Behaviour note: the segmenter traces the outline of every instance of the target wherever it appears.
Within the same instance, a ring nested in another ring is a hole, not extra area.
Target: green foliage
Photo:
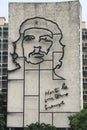
[[[83,109],[82,111],[73,116],[71,116],[69,117],[71,129],[74,130],[87,130],[87,109]]]
[[[86,103],[83,105],[84,109],[87,109],[87,103]]]
[[[55,126],[51,126],[50,124],[41,123],[41,124],[37,122],[38,123],[33,123],[29,125],[26,126],[25,130],[57,130]]]
[[[0,94],[0,113],[2,113],[3,109],[2,110],[3,100],[3,96],[4,95]]]
[[[0,130],[4,130],[5,125],[4,116],[4,115],[0,113]]]
[[[5,122],[4,118],[3,109],[2,104],[3,106],[3,99],[4,95],[2,94],[0,94],[0,130],[5,130]]]

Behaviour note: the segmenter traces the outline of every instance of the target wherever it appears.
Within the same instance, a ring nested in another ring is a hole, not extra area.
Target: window
[[[2,80],[5,81],[3,80],[7,81],[7,76],[2,76]]]
[[[5,67],[3,68],[7,67],[7,64],[2,64],[2,67]]]
[[[87,64],[87,59],[83,59],[83,64]]]
[[[83,95],[83,99],[86,100],[87,100],[87,95]]]
[[[8,40],[3,40],[3,50],[7,50],[8,48]]]
[[[0,67],[0,77],[2,75],[2,71]]]
[[[83,88],[86,89],[87,87],[87,83],[83,83]]]
[[[7,50],[8,49],[8,45],[7,44],[3,44],[3,50]]]
[[[2,77],[0,75],[0,81],[2,81]]]
[[[8,44],[8,39],[4,40],[3,41],[4,44]]]
[[[83,78],[83,82],[86,82],[87,84],[87,78]]]
[[[84,67],[83,65],[83,71],[87,71],[87,67],[86,66]]]
[[[13,128],[13,130],[25,130],[22,128]]]
[[[5,82],[2,82],[2,88],[6,88],[7,86],[7,81],[3,81]]]
[[[0,81],[0,90],[1,92],[2,81]]]
[[[8,32],[4,31],[3,33],[3,37],[8,37]]]
[[[8,31],[8,27],[4,27],[3,30]]]
[[[7,63],[8,57],[7,56],[3,56],[3,63]]]
[[[2,32],[0,30],[0,36],[2,36]]]
[[[87,35],[83,35],[82,38],[83,40],[87,40]]]
[[[85,58],[87,58],[87,55],[85,55]]]
[[[2,75],[7,75],[7,68],[3,68],[2,73]]]
[[[87,77],[85,76],[87,76],[87,71],[83,71],[83,76]]]
[[[87,34],[87,31],[85,31],[85,34]]]
[[[8,52],[3,52],[3,56],[7,56],[8,54]]]
[[[83,52],[87,52],[87,47],[83,47]]]
[[[2,36],[2,28],[0,26],[0,36]]]
[[[2,48],[1,39],[0,42],[0,51]]]
[[[85,46],[87,46],[87,43],[85,43]]]
[[[0,57],[2,55],[1,51],[0,53]]]
[[[0,55],[0,63],[2,63],[2,60]]]
[[[2,89],[2,92],[5,93],[8,91],[6,89]],[[6,105],[6,103],[4,104],[4,103],[3,101],[3,105],[5,105]]]

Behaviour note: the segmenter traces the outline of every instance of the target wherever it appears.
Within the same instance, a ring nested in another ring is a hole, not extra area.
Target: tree
[[[4,95],[0,94],[0,112],[1,114],[3,110],[2,105],[3,107],[3,96]]]
[[[4,116],[1,112],[0,114],[0,130],[4,130],[5,126]]]
[[[71,130],[87,130],[87,109],[83,109],[83,110],[75,115],[69,117],[70,122]]]
[[[28,124],[25,128],[25,130],[57,130],[55,126],[51,126],[50,124],[41,123],[41,124],[37,122],[38,123],[33,123],[29,125]]]
[[[3,94],[0,94],[0,130],[5,130],[5,123],[3,111],[3,96],[4,98]]]
[[[87,103],[86,103],[83,105],[84,109],[87,109]]]

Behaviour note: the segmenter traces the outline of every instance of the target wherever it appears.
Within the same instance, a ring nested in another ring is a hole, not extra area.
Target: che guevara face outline
[[[50,50],[55,43],[54,39],[54,35],[58,37],[59,35],[60,37],[61,38],[56,41],[57,46],[61,46],[61,54],[62,54],[59,60],[58,59],[58,63],[53,69],[53,70],[58,69],[62,66],[62,60],[64,56],[64,49],[65,45],[63,45],[61,41],[63,37],[63,36],[62,32],[57,23],[48,19],[41,17],[34,17],[27,19],[20,25],[19,34],[19,38],[15,41],[13,43],[13,52],[11,53],[10,54],[12,58],[13,63],[17,66],[16,67],[14,70],[11,71],[14,71],[21,68],[21,66],[19,62],[18,63],[18,58],[23,57],[27,63],[35,64],[34,65],[42,63],[45,59],[45,58],[49,53]],[[21,55],[18,50],[20,47]],[[30,48],[29,50],[27,49]]]
[[[33,27],[35,28],[25,30],[24,33],[22,45],[23,49],[23,54],[25,58],[25,61],[32,64],[38,64],[44,61],[44,57],[48,54],[53,43],[53,35],[51,31],[43,28],[39,28]]]

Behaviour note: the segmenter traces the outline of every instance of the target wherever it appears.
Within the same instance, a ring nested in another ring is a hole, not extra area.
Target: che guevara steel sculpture
[[[65,77],[61,76],[58,74],[58,70],[62,67],[64,55],[65,45],[62,44],[62,41],[63,35],[61,30],[57,23],[51,20],[41,17],[34,17],[24,20],[20,26],[19,33],[19,37],[17,40],[13,42],[13,52],[10,52],[10,55],[12,59],[12,61],[15,66],[15,68],[10,70],[9,68],[8,72],[10,73],[14,73],[14,71],[19,71],[17,70],[21,69],[21,65],[18,59],[23,58],[26,63],[33,66],[39,66],[39,70],[35,69],[36,72],[37,70],[39,75],[38,82],[38,88],[40,89],[41,83],[42,82],[40,82],[43,77],[39,77],[42,75],[40,75],[41,71],[52,71],[52,75],[51,78],[52,82],[55,82],[57,80],[61,80],[62,82],[62,84],[61,89],[65,91],[64,92],[62,95],[58,87],[54,85],[56,87],[52,90],[46,90],[44,94],[49,98],[45,98],[44,103],[44,109],[47,110],[51,109],[55,107],[60,107],[64,105],[66,103],[62,99],[63,98],[68,96],[67,89],[68,91],[68,88],[65,82]],[[48,67],[44,69],[40,67],[46,61],[50,62],[52,66],[53,67],[49,68]],[[50,101],[54,101],[55,99],[59,99],[61,98],[61,101],[55,104],[53,104],[49,106],[47,106],[47,103]],[[24,68],[24,72],[26,69],[27,68]],[[58,54],[60,56],[57,58]],[[56,54],[56,58],[55,60],[55,56]],[[48,97],[52,96],[51,97],[51,98]],[[33,68],[32,70],[34,71]],[[36,77],[31,77],[34,78]],[[40,90],[38,91],[40,92]],[[50,83],[49,84],[50,86]]]

